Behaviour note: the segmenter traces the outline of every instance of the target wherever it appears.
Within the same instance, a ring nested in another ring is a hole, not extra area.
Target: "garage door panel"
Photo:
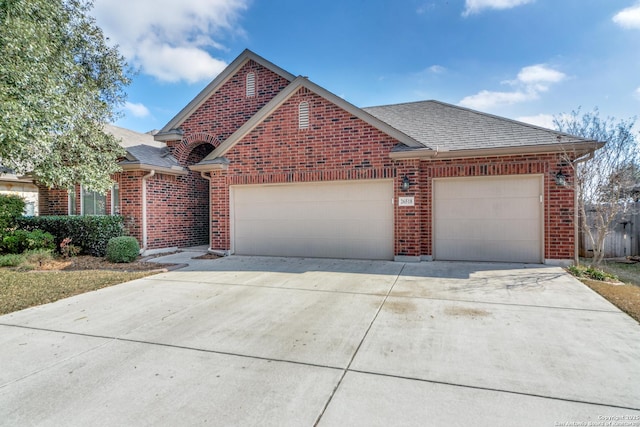
[[[434,180],[434,255],[436,259],[449,260],[534,262],[542,262],[542,207],[540,201],[542,179],[538,176],[512,176],[502,177]]]
[[[484,238],[490,240],[529,240],[539,242],[539,228],[537,220],[517,219],[511,219],[507,220],[499,219],[493,219],[483,220],[481,226],[477,225],[477,221],[470,221],[462,222],[457,220],[447,219],[441,219],[435,233],[435,239],[458,239],[462,241],[466,239],[471,239],[475,240]],[[505,230],[514,230],[510,233],[505,233]]]
[[[504,197],[509,198],[522,196],[523,192],[528,193],[534,192],[539,188],[539,183],[532,181],[524,182],[517,179],[513,180],[508,179],[504,180],[499,179],[494,181],[491,188],[487,188],[486,182],[483,182],[483,178],[473,179],[475,178],[465,179],[466,182],[462,186],[450,184],[456,188],[456,193],[450,193],[448,197],[468,199],[471,198],[478,198],[479,193],[492,197]],[[450,185],[445,183],[444,186]],[[444,180],[440,182],[446,182]]]
[[[483,218],[489,214],[492,218],[508,219],[512,217],[523,218],[538,219],[539,215],[537,211],[539,207],[539,195],[533,197],[520,197],[509,199],[499,198],[501,199],[471,198],[467,199],[453,198],[438,200],[439,204],[435,208],[437,212],[445,213],[448,218],[458,219]]]
[[[322,257],[376,259],[393,259],[393,185],[391,180],[361,181],[253,186],[232,186],[233,201],[233,231],[234,251],[239,254],[256,255]]]
[[[459,240],[453,240],[451,241],[442,241],[442,247],[438,253],[438,258],[448,260],[483,261],[526,262],[539,262],[539,248],[537,244],[528,245],[531,242],[488,240],[465,240],[464,242]],[[461,251],[462,244],[466,248]]]

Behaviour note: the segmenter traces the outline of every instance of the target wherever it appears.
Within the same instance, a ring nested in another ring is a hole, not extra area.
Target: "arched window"
[[[309,106],[308,102],[304,101],[299,104],[299,129],[308,129],[309,127]]]
[[[249,72],[246,76],[246,97],[254,97],[255,95],[255,73],[251,72]]]

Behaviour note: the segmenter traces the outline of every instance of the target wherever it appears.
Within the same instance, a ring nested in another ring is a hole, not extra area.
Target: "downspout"
[[[208,238],[209,242],[209,248],[207,249],[211,250],[211,226],[212,228],[211,221],[211,181],[212,177],[211,176],[207,176],[205,171],[200,171],[200,173],[201,177],[207,180],[209,185],[208,186],[208,196],[209,200],[208,209],[208,220],[209,234]]]
[[[144,254],[147,250],[147,214],[147,180],[155,175],[155,170],[151,170],[151,172],[146,175],[142,176],[142,248],[141,252]]]
[[[579,239],[580,235],[579,232],[580,226],[579,222],[578,201],[578,180],[576,179],[578,164],[585,162],[593,158],[594,154],[594,150],[587,155],[577,159],[573,161],[574,167],[574,241],[574,265],[577,266],[579,265],[579,247],[580,243]]]

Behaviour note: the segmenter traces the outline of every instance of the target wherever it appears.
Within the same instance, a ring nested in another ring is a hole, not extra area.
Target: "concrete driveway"
[[[158,261],[189,261],[189,267],[0,317],[0,424],[68,426],[179,425],[369,426],[412,425],[506,426],[615,425],[640,426],[640,325],[558,268],[528,265],[432,262],[416,264],[381,262],[278,258],[238,257],[198,261],[189,259],[195,254],[184,252]]]

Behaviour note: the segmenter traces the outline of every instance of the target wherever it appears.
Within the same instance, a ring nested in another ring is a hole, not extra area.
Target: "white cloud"
[[[485,9],[496,9],[500,10],[513,8],[519,6],[531,3],[536,0],[465,0],[465,9],[462,16],[466,16],[477,13]]]
[[[634,94],[636,98],[640,99],[640,87],[638,87],[634,92]]]
[[[446,70],[446,68],[442,66],[438,65],[433,65],[428,68],[428,69],[431,73],[438,74],[444,73]]]
[[[507,105],[534,100],[539,98],[540,93],[549,90],[550,85],[561,81],[566,78],[565,74],[559,71],[553,69],[544,64],[537,64],[521,68],[515,80],[509,80],[501,83],[508,84],[516,88],[512,91],[491,91],[483,90],[476,94],[465,97],[458,104],[470,108],[482,110],[486,110],[499,105]]]
[[[523,67],[518,74],[517,81],[527,84],[536,84],[557,83],[564,79],[567,76],[563,73],[548,67],[543,64],[538,64],[530,66]]]
[[[624,9],[623,9],[616,14],[612,19],[615,23],[624,28],[631,29],[640,29],[640,2],[635,5]]]
[[[554,116],[549,114],[539,114],[532,116],[523,116],[516,118],[516,120],[538,126],[550,129],[554,129]]]
[[[461,100],[459,104],[465,107],[481,110],[486,110],[498,105],[508,105],[527,101],[535,99],[539,96],[534,92],[524,92],[520,91],[508,92],[499,92],[483,90],[482,91],[474,95],[467,96]]]
[[[106,36],[119,45],[121,52],[133,66],[141,67],[141,72],[155,77],[163,81],[173,82],[183,80],[192,83],[215,77],[227,64],[213,57],[208,50],[225,48],[220,41],[224,35],[234,35],[243,34],[242,30],[237,24],[239,14],[247,8],[248,0],[142,0],[128,1],[124,7],[121,0],[96,0],[93,13]]]
[[[149,116],[150,112],[146,106],[140,103],[132,103],[127,101],[125,104],[124,108],[128,111],[135,117],[140,117],[140,118]]]

